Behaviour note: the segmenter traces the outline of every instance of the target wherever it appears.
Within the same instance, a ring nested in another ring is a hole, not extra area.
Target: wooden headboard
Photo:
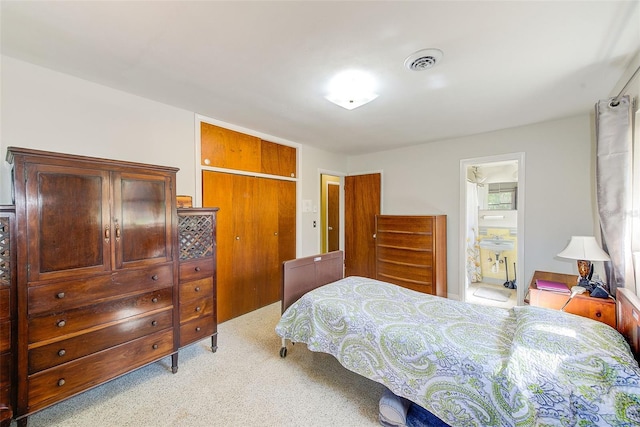
[[[618,288],[616,294],[617,329],[627,340],[636,359],[640,362],[640,298],[629,289]]]
[[[282,314],[292,304],[307,292],[324,285],[338,280],[344,277],[344,256],[343,251],[328,252],[330,253],[316,255],[287,261],[283,263],[282,287]]]

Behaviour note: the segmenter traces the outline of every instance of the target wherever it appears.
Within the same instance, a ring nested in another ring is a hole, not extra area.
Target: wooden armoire
[[[24,425],[29,414],[166,356],[176,354],[179,346],[178,285],[176,196],[175,192],[176,168],[156,166],[10,147],[7,151],[7,159],[13,166],[16,228],[17,286],[17,404],[14,413]]]
[[[263,140],[256,137],[202,122],[201,129],[202,205],[219,207],[217,240],[218,244],[217,282],[218,292],[218,321],[225,321],[280,300],[282,262],[296,257],[296,148]]]

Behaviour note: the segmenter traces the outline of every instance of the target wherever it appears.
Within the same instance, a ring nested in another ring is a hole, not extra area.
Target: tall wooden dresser
[[[376,253],[376,278],[391,283],[421,292],[443,297],[447,297],[447,278],[446,271],[447,267],[446,254],[447,250],[446,225],[446,215],[418,216],[384,215],[376,215],[376,233],[375,237]]]
[[[15,386],[16,382],[15,373],[15,341],[17,325],[15,321],[16,302],[15,271],[16,266],[15,259],[15,210],[13,206],[0,206],[0,426],[8,427],[12,417],[15,405]]]
[[[211,336],[211,349],[214,353],[217,349],[216,251],[216,215],[219,208],[187,208],[178,210],[179,254],[180,348]]]
[[[174,251],[177,244],[176,168],[165,167],[10,147],[7,151],[7,160],[13,164],[13,173],[17,231],[17,318],[19,339],[17,345],[17,417],[23,426],[29,414],[176,352],[178,347],[178,258]]]

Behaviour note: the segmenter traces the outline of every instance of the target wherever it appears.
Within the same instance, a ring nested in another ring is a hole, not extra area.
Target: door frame
[[[518,161],[518,169],[517,216],[517,258],[516,266],[518,274],[517,285],[517,305],[523,305],[525,295],[528,289],[528,283],[523,279],[525,271],[525,253],[524,249],[525,223],[525,175],[525,152],[517,152],[498,155],[466,159],[460,159],[460,173],[459,177],[460,191],[459,226],[458,262],[459,292],[460,300],[465,302],[466,296],[466,232],[467,228],[466,219],[467,188],[466,184],[467,180],[467,168],[471,166],[488,163],[494,163],[504,161]]]
[[[329,233],[328,229],[330,216],[329,213],[329,187],[337,187],[338,191],[338,249],[344,248],[342,243],[341,245],[342,230],[340,218],[340,215],[343,210],[342,204],[340,199],[344,199],[343,192],[343,185],[339,176],[339,181],[334,181],[326,180],[322,190],[326,197],[326,202],[324,196],[321,203],[326,205],[322,207],[320,224],[321,228],[321,236],[322,240],[321,244],[322,252],[324,252],[326,247],[326,252],[329,252]],[[322,237],[324,233],[324,239]],[[327,174],[322,174],[328,176]]]
[[[339,179],[339,185],[340,189],[339,194],[339,225],[340,229],[339,238],[339,246],[340,250],[344,250],[344,228],[345,216],[344,205],[345,201],[344,196],[344,182],[345,178],[348,174],[344,172],[340,172],[318,168],[317,173],[317,185],[318,197],[320,209],[318,213],[325,212],[327,208],[326,203],[322,196],[322,175],[328,175],[340,178]],[[322,222],[322,215],[318,215],[317,240],[317,254],[322,253],[323,247],[322,228],[324,225]]]

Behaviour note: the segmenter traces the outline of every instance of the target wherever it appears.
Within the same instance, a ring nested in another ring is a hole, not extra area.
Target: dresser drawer
[[[150,292],[90,306],[43,316],[33,317],[29,320],[29,343],[53,339],[74,333],[103,324],[125,318],[139,315],[146,312],[172,306],[173,302],[173,288],[168,287]]]
[[[0,321],[7,319],[10,319],[10,289],[4,286],[0,286]]]
[[[202,298],[213,295],[213,277],[208,277],[202,279],[191,281],[184,283],[180,283],[179,289],[180,301],[183,302],[196,298]]]
[[[106,324],[103,328],[45,345],[29,349],[29,370],[30,374],[100,351],[105,350],[112,347],[167,328],[171,328],[173,324],[173,307],[168,307],[160,311],[147,315],[128,319],[123,322],[116,322],[112,325]]]
[[[208,295],[210,296],[199,299],[186,301],[180,303],[180,324],[196,318],[208,316],[212,318],[215,309],[213,295]]]
[[[211,317],[201,317],[185,323],[180,326],[180,347],[199,341],[216,333],[216,325]]]
[[[180,264],[179,271],[180,281],[183,282],[206,277],[213,277],[215,266],[212,257],[205,258],[181,262]]]
[[[11,321],[0,321],[0,353],[8,351],[11,349]]]
[[[171,354],[173,350],[173,330],[169,329],[136,340],[117,347],[88,356],[35,374],[28,377],[28,393],[29,411],[35,411],[82,391],[116,377],[158,359]]]
[[[133,270],[123,270],[107,275],[83,279],[64,281],[29,287],[28,292],[28,311],[30,316],[50,312],[67,310],[108,300],[121,298],[126,295],[163,288],[173,284],[172,264],[155,266]]]

